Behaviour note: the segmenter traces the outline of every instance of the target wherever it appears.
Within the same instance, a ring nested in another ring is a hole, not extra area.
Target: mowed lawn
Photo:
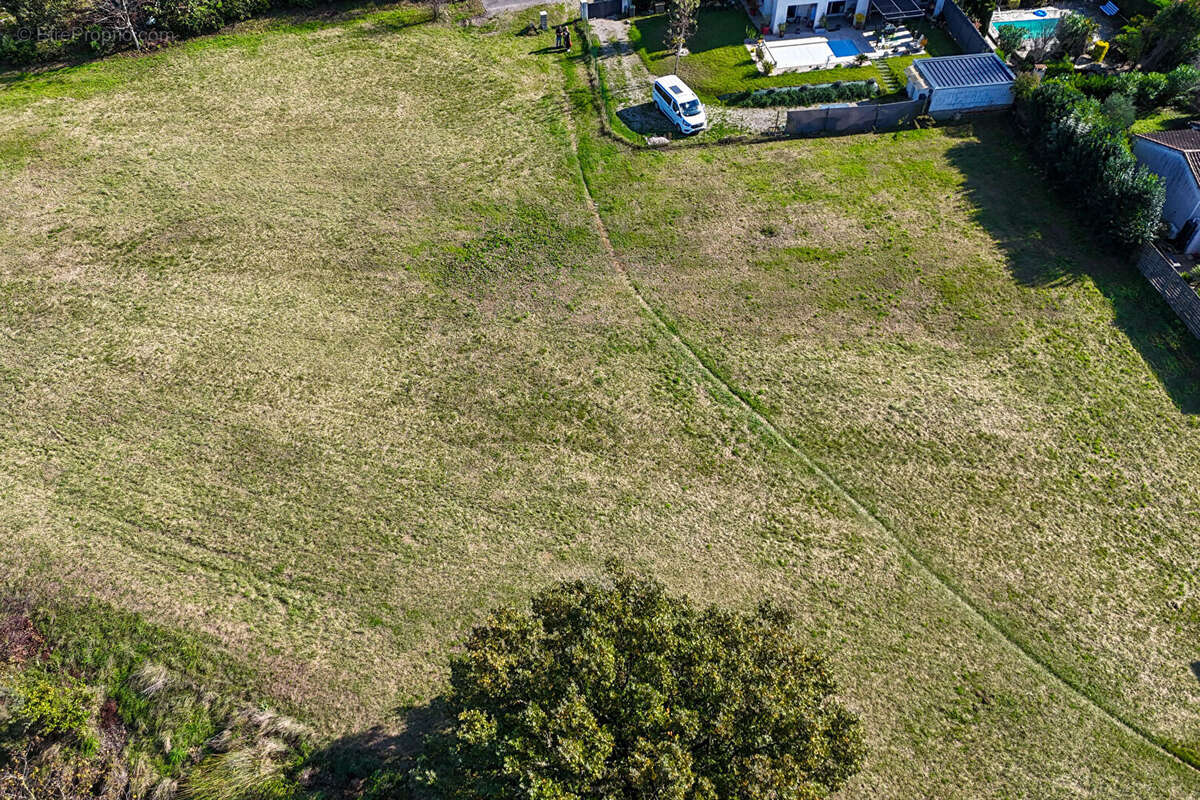
[[[765,74],[758,70],[744,43],[746,38],[754,38],[753,27],[745,11],[740,9],[704,9],[699,12],[696,33],[688,40],[688,54],[679,60],[678,74],[705,102],[713,102],[725,95],[757,89],[844,81],[871,80],[882,81],[880,69],[892,69],[901,85],[905,82],[904,69],[914,60],[914,56],[897,56],[884,61],[819,70]],[[630,40],[649,70],[656,75],[669,75],[676,68],[674,52],[665,42],[668,19],[665,13],[633,19],[630,24]],[[918,21],[909,25],[917,35],[928,37],[927,55],[952,55],[961,51],[942,29]]]
[[[403,26],[410,16],[388,11],[352,24],[242,31],[165,51],[7,83],[0,103],[0,584],[98,597],[198,637],[257,676],[245,691],[308,720],[326,737],[405,725],[404,711],[443,690],[449,653],[474,621],[560,577],[594,574],[613,555],[704,601],[747,607],[768,596],[795,608],[865,722],[872,755],[844,797],[1189,797],[1200,791],[1195,773],[1124,730],[1048,677],[917,568],[888,533],[867,522],[690,363],[642,311],[600,247],[569,138],[564,74],[577,108],[587,108],[578,74],[510,18],[481,27]],[[633,156],[593,138],[591,119],[577,119],[589,176],[621,254],[655,303],[858,495],[975,598],[1122,708],[1181,741],[1194,741],[1196,686],[1184,651],[1197,632],[1183,525],[1194,502],[1196,436],[1178,336],[1160,303],[1112,264],[1104,283],[1073,267],[1098,259],[1046,198],[1014,152],[966,129]]]

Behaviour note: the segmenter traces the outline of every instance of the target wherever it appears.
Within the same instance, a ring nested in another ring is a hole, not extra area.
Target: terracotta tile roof
[[[1195,180],[1200,184],[1200,130],[1189,128],[1184,129],[1136,134],[1137,137],[1180,152],[1184,157]]]

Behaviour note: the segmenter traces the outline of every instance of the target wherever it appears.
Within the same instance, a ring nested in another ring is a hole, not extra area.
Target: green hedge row
[[[1035,158],[1053,183],[1069,195],[1071,203],[1080,207],[1085,216],[1104,238],[1124,247],[1137,247],[1153,239],[1158,229],[1165,196],[1162,181],[1138,162],[1130,150],[1128,136],[1124,130],[1113,126],[1103,112],[1100,101],[1083,93],[1066,79],[1056,78],[1047,81],[1018,99],[1018,111],[1030,134],[1030,145]]]
[[[841,81],[825,84],[816,84],[787,87],[759,89],[737,93],[723,98],[727,105],[742,107],[805,106],[825,103],[846,102],[869,99],[878,94],[878,83],[873,79],[862,81]]]
[[[1192,99],[1200,87],[1200,70],[1190,65],[1182,65],[1166,73],[1149,72],[1145,73],[1135,71],[1108,75],[1076,75],[1070,82],[1084,94],[1102,101],[1114,94],[1125,94],[1143,111]]]

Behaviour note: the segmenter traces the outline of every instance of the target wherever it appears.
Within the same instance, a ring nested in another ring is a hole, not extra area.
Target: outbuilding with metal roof
[[[920,59],[913,62],[907,71],[908,82],[907,89],[910,99],[924,98],[928,101],[927,112],[936,118],[959,113],[1007,108],[1012,105],[1014,73],[994,52]]]

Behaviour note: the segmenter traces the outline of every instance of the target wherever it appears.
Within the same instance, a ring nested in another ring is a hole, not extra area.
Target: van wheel
[[[675,125],[677,132],[681,135],[685,135],[684,129],[683,128],[682,123],[676,123]]]

